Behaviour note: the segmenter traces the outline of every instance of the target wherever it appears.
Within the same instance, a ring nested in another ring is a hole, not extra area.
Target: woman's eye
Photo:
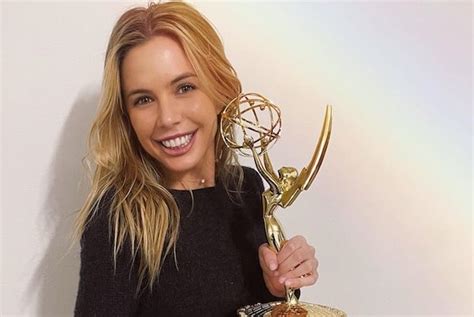
[[[189,84],[184,84],[178,87],[178,92],[179,94],[183,94],[193,90],[195,87],[193,85]]]
[[[147,96],[145,96],[138,98],[135,102],[134,104],[137,105],[141,105],[146,103],[150,101],[148,100],[151,100],[151,98]]]

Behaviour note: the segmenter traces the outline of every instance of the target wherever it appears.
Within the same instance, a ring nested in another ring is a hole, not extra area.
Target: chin
[[[166,173],[170,174],[181,174],[192,171],[198,169],[198,164],[193,160],[190,158],[176,159],[175,157],[174,162],[170,162],[169,164],[164,164],[163,166],[166,172]]]

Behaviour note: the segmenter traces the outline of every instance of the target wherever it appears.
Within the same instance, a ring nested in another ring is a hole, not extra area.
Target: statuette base
[[[307,303],[305,302],[299,302],[298,306],[302,308],[305,312],[303,313],[306,315],[297,314],[303,312],[298,310],[292,311],[286,311],[287,306],[287,302],[271,302],[271,303],[248,305],[239,309],[236,314],[240,317],[276,317],[274,316],[283,317],[303,316],[310,317],[346,317],[347,315],[343,311],[333,308],[321,305]]]

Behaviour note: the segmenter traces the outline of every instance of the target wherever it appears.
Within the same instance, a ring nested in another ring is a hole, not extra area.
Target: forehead
[[[168,36],[161,35],[154,37],[142,44],[131,49],[126,55],[121,66],[121,77],[122,85],[125,90],[141,87],[159,84],[165,84],[169,82],[179,75],[185,72],[192,72],[193,68],[180,44],[175,40]]]

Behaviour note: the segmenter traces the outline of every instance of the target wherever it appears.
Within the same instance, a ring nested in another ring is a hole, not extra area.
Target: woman
[[[205,18],[188,4],[171,2],[130,9],[120,17],[112,32],[106,54],[102,92],[98,114],[91,130],[89,143],[92,160],[96,164],[91,191],[77,218],[76,235],[81,238],[81,272],[75,314],[81,316],[151,315],[176,316],[234,316],[237,308],[252,303],[279,300],[285,296],[285,285],[297,288],[314,284],[317,278],[317,263],[313,248],[299,235],[289,240],[277,255],[266,245],[261,206],[262,180],[253,169],[240,167],[235,156],[224,144],[219,133],[219,114],[227,103],[241,92],[241,86],[234,70],[225,56],[222,44],[216,32]]]

